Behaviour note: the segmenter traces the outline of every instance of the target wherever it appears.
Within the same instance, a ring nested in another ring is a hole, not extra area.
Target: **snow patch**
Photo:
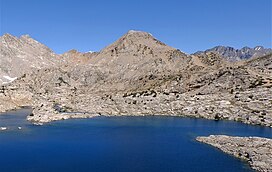
[[[258,51],[262,49],[262,47],[259,46],[254,48],[256,49],[254,50]]]
[[[17,77],[11,78],[13,77],[7,76],[2,76],[6,79],[10,81],[8,82],[11,82],[17,79]]]
[[[7,84],[14,81],[14,80],[18,78],[16,77],[13,78],[9,76],[3,76],[3,78],[6,78],[4,79],[9,80],[5,82],[4,83],[2,79],[0,79],[2,82],[2,84]]]
[[[0,127],[0,130],[4,131],[2,130],[7,130],[7,127]]]

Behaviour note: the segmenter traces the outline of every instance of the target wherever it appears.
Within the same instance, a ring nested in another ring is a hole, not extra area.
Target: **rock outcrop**
[[[197,137],[197,139],[196,140],[213,146],[223,151],[224,152],[232,155],[243,160],[247,161],[253,169],[254,169],[261,172],[271,172],[272,170],[272,139],[256,137],[236,137],[221,135],[210,135],[212,136],[204,137]]]

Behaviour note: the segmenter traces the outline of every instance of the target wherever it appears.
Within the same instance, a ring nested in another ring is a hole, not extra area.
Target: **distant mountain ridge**
[[[196,55],[197,55],[209,52],[216,52],[227,60],[230,61],[237,61],[263,56],[272,53],[272,49],[270,48],[265,48],[262,46],[257,46],[253,48],[248,47],[244,47],[240,49],[236,49],[232,47],[226,46],[216,46],[216,47],[203,51],[199,51],[193,54]]]
[[[153,35],[147,32],[130,30],[115,42],[101,50],[100,52],[92,52],[82,53],[75,50],[71,50],[65,53],[59,55],[55,53],[48,47],[32,38],[28,35],[17,37],[9,34],[5,34],[0,37],[0,85],[9,83],[26,73],[30,73],[38,69],[49,68],[60,66],[65,66],[72,68],[79,65],[94,66],[110,66],[103,70],[109,72],[116,71],[117,76],[123,78],[122,74],[128,77],[134,76],[138,76],[139,72],[135,72],[140,69],[144,73],[153,70],[163,73],[168,70],[175,71],[181,70],[185,66],[184,64],[190,55],[184,53],[179,50],[165,44],[153,37]],[[194,54],[200,58],[204,63],[211,63],[211,58],[215,58],[212,63],[220,63],[221,56],[228,61],[240,61],[240,60],[263,56],[267,54],[272,53],[272,49],[259,46],[253,48],[245,47],[241,49],[237,49],[225,46],[218,46],[204,51],[200,51]],[[119,70],[129,70],[129,73],[125,72],[123,73]],[[218,56],[213,54],[210,53],[218,54]]]

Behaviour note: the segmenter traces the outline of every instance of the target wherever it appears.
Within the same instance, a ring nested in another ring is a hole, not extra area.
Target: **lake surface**
[[[18,111],[10,112],[0,116],[0,127],[9,125],[9,131],[0,131],[0,172],[111,172],[178,172],[211,171],[229,172],[252,171],[245,162],[223,153],[215,148],[195,141],[195,136],[203,136],[213,134],[223,134],[241,136],[259,136],[272,138],[272,129],[267,127],[252,126],[234,122],[224,121],[214,121],[208,120],[172,117],[100,117],[89,119],[68,120],[55,122],[42,126],[33,126],[25,120],[26,114],[30,113],[30,109],[24,109]],[[18,130],[17,126],[21,126],[23,130]]]

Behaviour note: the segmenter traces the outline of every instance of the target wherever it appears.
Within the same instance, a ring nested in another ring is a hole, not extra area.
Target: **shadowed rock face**
[[[254,169],[261,172],[268,172],[272,171],[272,139],[256,137],[236,137],[220,135],[210,135],[212,136],[204,137],[197,137],[196,140],[197,140],[204,143],[209,144],[221,150],[226,153],[230,154],[236,157],[247,161],[253,169]]]
[[[264,56],[268,54],[272,53],[272,49],[270,48],[267,49],[261,46],[257,46],[253,48],[245,47],[244,47],[240,49],[236,49],[232,47],[218,46],[215,47],[210,49],[209,49],[203,52],[203,51],[196,52],[195,55],[199,55],[205,53],[212,52],[217,53],[229,61],[238,61],[246,59],[254,58]]]
[[[3,111],[23,105],[30,105],[34,106],[33,115],[27,118],[34,122],[48,122],[56,120],[69,118],[69,114],[76,113],[88,117],[94,114],[109,115],[168,115],[200,117],[217,120],[221,119],[241,121],[245,123],[272,126],[271,81],[271,62],[272,56],[270,55],[250,60],[233,63],[226,61],[217,53],[209,52],[198,55],[188,55],[157,40],[150,33],[135,31],[130,31],[115,42],[97,53],[80,53],[76,51],[70,51],[60,56],[61,63],[25,74],[10,84],[2,86],[0,93],[0,110]],[[61,111],[55,109],[56,105],[61,106]]]

